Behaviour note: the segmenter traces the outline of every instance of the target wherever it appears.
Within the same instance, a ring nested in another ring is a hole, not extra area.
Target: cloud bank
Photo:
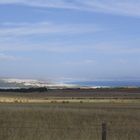
[[[139,17],[140,15],[140,0],[104,0],[68,0],[1,0],[0,3],[1,4],[17,4],[29,6],[35,7],[52,8],[56,8],[73,9],[89,11],[100,12],[114,14],[125,15],[130,16],[134,16]]]

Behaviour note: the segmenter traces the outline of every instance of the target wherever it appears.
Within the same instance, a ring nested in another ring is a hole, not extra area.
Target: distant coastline
[[[108,80],[100,81],[102,80],[94,81],[82,81],[74,82],[54,83],[49,83],[42,81],[35,80],[21,79],[3,79],[5,80],[0,79],[0,89],[3,90],[12,90],[29,89],[41,89],[39,88],[45,89],[43,88],[50,89],[91,89],[108,88],[140,88],[140,80],[114,80],[106,81]]]

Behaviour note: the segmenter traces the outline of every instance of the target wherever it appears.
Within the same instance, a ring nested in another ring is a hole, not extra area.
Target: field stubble
[[[104,121],[107,125],[107,140],[140,140],[140,107],[139,96],[137,93],[136,97],[133,95],[127,96],[123,96],[120,99],[120,94],[116,94],[115,100],[116,101],[112,100],[112,93],[109,99],[107,95],[106,99],[104,93],[102,97],[97,97],[96,96],[97,100],[93,97],[96,102],[56,102],[46,103],[42,102],[36,103],[21,102],[7,103],[0,103],[0,140],[101,140],[101,126]],[[15,93],[7,94],[2,93],[0,95],[2,98],[4,94],[6,98],[12,97],[21,98],[25,97],[29,99],[40,99],[45,98],[45,100],[52,97],[46,97],[43,95],[37,94],[37,96],[31,96],[34,94],[19,94]],[[101,100],[109,100],[109,102],[98,102]],[[81,100],[81,95],[77,98]],[[132,97],[133,101],[129,98]]]
[[[102,122],[107,122],[107,140],[136,140],[140,139],[140,109],[137,104],[133,105],[134,106],[128,105],[108,104],[104,103],[100,104],[96,104],[90,103],[91,104],[83,103],[85,104],[75,103],[65,104],[59,103],[61,104],[1,104],[0,109],[0,139],[7,140],[101,140],[101,126]]]

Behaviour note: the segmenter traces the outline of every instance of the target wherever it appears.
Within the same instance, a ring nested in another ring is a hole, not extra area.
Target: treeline
[[[25,92],[23,93],[32,92],[45,92],[49,90],[45,87],[40,87],[38,88],[23,88],[11,89],[13,88],[9,89],[0,89],[0,92]]]

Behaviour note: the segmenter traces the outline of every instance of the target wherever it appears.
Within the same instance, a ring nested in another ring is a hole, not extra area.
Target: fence
[[[55,126],[51,126],[51,124],[47,125],[47,124],[41,122],[41,124],[38,122],[17,121],[16,121],[0,121],[0,140],[139,140],[140,138],[140,125],[139,123],[135,124],[131,124],[134,126],[130,129],[129,125],[125,124],[124,125],[117,123],[116,122],[117,125],[116,126],[106,123],[95,124],[95,123],[90,125],[89,127],[85,127],[79,128],[75,126],[65,126],[61,127]]]

